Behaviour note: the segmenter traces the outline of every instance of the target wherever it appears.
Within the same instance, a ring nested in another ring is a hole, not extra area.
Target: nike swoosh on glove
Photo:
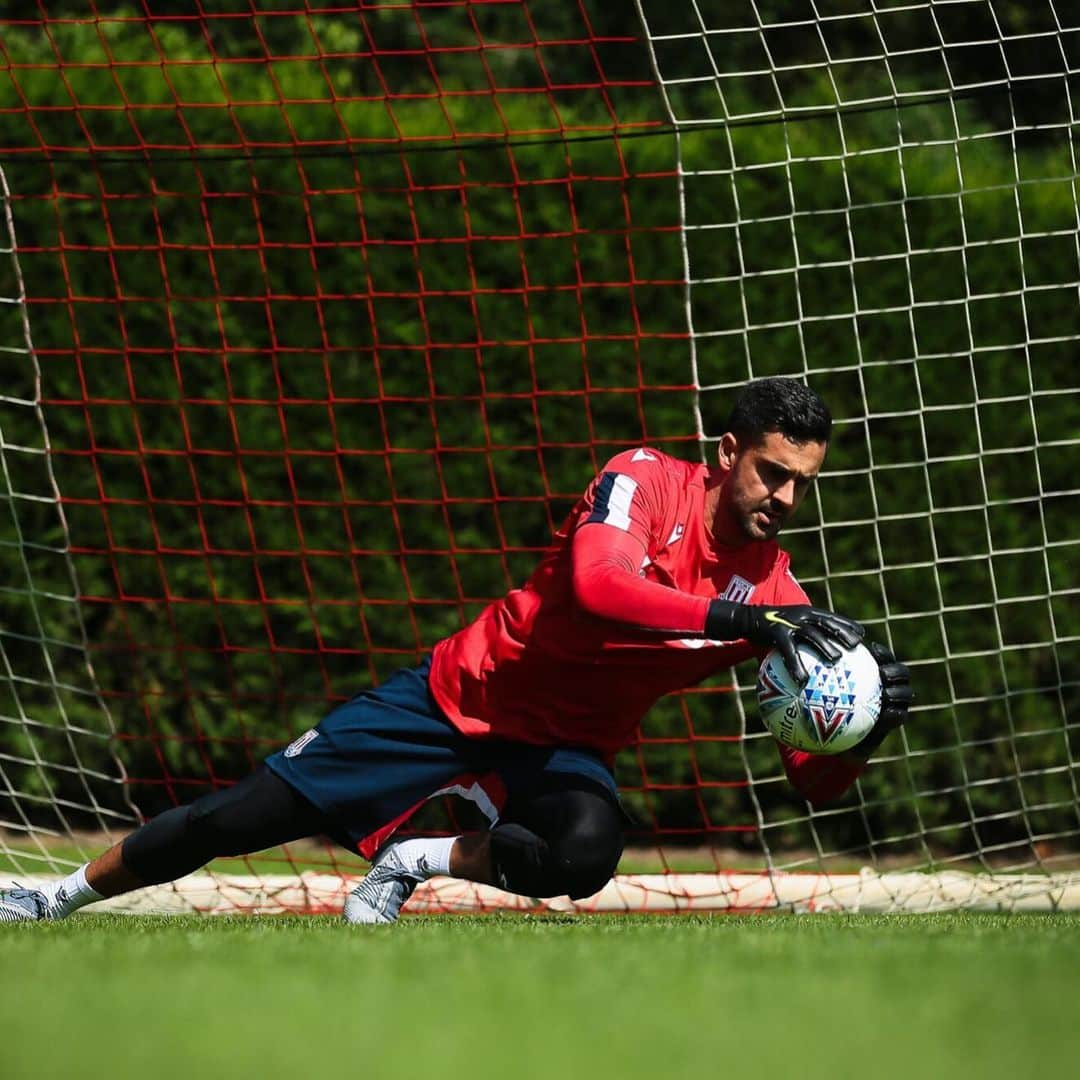
[[[866,631],[861,624],[845,616],[806,605],[796,605],[776,607],[740,604],[724,600],[715,600],[710,603],[705,624],[706,636],[714,640],[745,639],[759,646],[779,649],[790,674],[803,686],[809,677],[797,653],[796,644],[808,644],[830,664],[840,658],[843,648],[854,648],[862,639]]]

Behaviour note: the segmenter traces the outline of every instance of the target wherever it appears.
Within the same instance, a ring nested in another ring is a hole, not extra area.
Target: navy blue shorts
[[[493,825],[510,799],[550,783],[554,774],[568,774],[605,789],[616,799],[616,785],[610,768],[598,754],[588,749],[537,746],[506,740],[465,736],[454,727],[435,703],[428,686],[430,658],[415,668],[401,670],[379,688],[363,692],[333,711],[319,724],[267,759],[265,764],[340,826],[335,836],[368,859],[421,804],[439,794],[457,794],[475,802]]]

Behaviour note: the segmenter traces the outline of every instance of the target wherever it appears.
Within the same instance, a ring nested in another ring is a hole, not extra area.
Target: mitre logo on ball
[[[780,651],[773,649],[763,661],[758,674],[757,691],[760,713],[765,724],[778,740],[788,746],[813,753],[831,754],[844,752],[858,744],[874,727],[881,708],[881,682],[877,663],[864,645],[845,650],[834,664],[827,662],[810,646],[800,645],[797,650],[809,676],[806,686],[800,687],[788,671]]]

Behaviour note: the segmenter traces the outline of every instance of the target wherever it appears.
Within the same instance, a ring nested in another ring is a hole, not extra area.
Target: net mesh
[[[754,716],[746,672],[660,703],[617,770],[635,824],[626,870],[849,870],[868,863],[1044,870],[1071,866],[1078,832],[1074,482],[1078,254],[1074,104],[1078,20],[1060,4],[640,3],[638,13],[507,0],[493,3],[202,5],[197,17],[157,3],[85,12],[53,3],[32,18],[0,20],[0,108],[9,228],[3,260],[4,474],[11,514],[0,551],[5,563],[1,758],[5,856],[16,871],[71,865],[95,837],[235,779],[342,699],[416,658],[529,573],[555,526],[609,454],[641,442],[685,457],[711,453],[733,388],[754,375],[805,374],[838,416],[827,472],[785,546],[812,596],[861,617],[913,665],[920,699],[913,720],[842,803],[813,813],[792,793]],[[342,851],[303,845],[217,867],[250,875],[359,869]]]
[[[695,382],[701,388],[700,433],[706,444],[721,434],[716,407],[743,378],[772,374],[804,375],[838,406],[840,427],[811,517],[788,541],[805,583],[841,610],[853,610],[913,664],[919,702],[912,722],[845,804],[817,815],[796,812],[774,793],[783,778],[767,756],[747,756],[759,824],[775,866],[800,869],[845,862],[866,845],[879,865],[917,851],[924,862],[1014,869],[1072,864],[1077,825],[1075,686],[1075,486],[1068,463],[1075,442],[1077,305],[1076,114],[1077,18],[1061,4],[1020,5],[972,0],[946,4],[699,4],[641,4],[654,65],[671,121],[677,129]]]
[[[5,174],[0,168],[0,191],[4,199],[1,300],[5,333],[0,350],[5,375],[0,430],[0,468],[5,506],[1,543],[6,574],[0,597],[0,669],[3,673],[4,696],[0,714],[0,791],[12,814],[3,821],[29,870],[52,867],[49,843],[60,838],[74,844],[76,854],[86,855],[73,834],[73,826],[90,822],[103,829],[133,820],[122,794],[123,764],[107,749],[115,731],[85,656],[87,642],[71,560],[67,549],[65,521],[50,460],[50,446],[40,406],[40,386],[26,314],[24,285],[15,252],[15,238]]]

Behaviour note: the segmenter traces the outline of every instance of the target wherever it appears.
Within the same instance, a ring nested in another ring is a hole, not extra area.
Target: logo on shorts
[[[304,748],[318,736],[319,732],[315,729],[310,729],[303,734],[288,745],[284,751],[284,756],[290,758],[298,756]]]

